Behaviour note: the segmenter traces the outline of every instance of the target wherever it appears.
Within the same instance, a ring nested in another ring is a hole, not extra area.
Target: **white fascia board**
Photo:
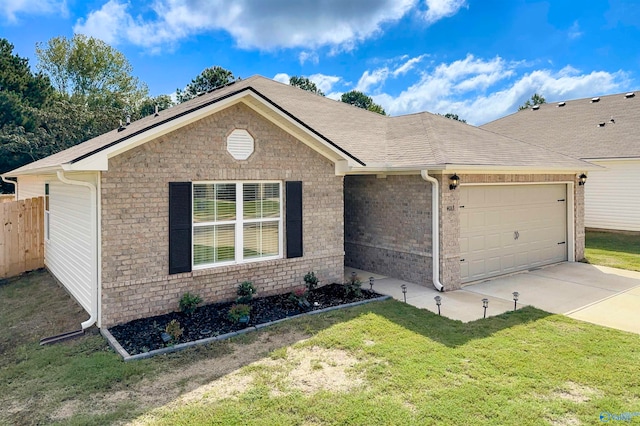
[[[615,158],[591,158],[587,159],[585,158],[586,161],[593,162],[615,162],[632,161],[636,161],[640,160],[640,157],[617,157]]]
[[[52,174],[54,175],[63,168],[60,166],[50,166],[52,167],[41,168],[29,170],[23,172],[15,173],[7,173],[1,175],[4,177],[14,177],[32,175],[39,175]]]
[[[164,135],[195,122],[205,117],[241,102],[255,110],[247,99],[249,98],[260,103],[281,117],[308,137],[314,140],[315,150],[327,158],[327,149],[334,153],[335,157],[329,159],[336,162],[336,158],[345,160],[351,164],[357,164],[354,160],[326,142],[276,108],[271,105],[248,89],[227,98],[214,103],[208,106],[167,122],[90,156],[77,162],[63,165],[64,171],[108,171],[108,159],[114,157]],[[259,114],[270,121],[275,122],[263,114]],[[321,147],[325,149],[317,149]]]
[[[483,173],[481,174],[492,173],[504,174],[513,173],[520,173],[525,172],[531,174],[547,174],[551,173],[555,174],[568,173],[574,173],[592,170],[602,170],[604,167],[586,163],[583,167],[574,167],[570,168],[566,167],[551,167],[541,168],[538,166],[483,166],[447,164],[443,170],[466,174]]]

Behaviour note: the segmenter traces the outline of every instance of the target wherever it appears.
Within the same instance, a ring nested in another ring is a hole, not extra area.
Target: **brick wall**
[[[102,326],[109,326],[134,319],[177,310],[179,298],[187,291],[199,294],[207,302],[234,299],[236,285],[245,280],[253,281],[261,295],[284,292],[302,283],[304,274],[311,270],[316,271],[322,283],[342,282],[344,261],[343,218],[343,178],[335,176],[333,163],[240,103],[109,160],[109,170],[102,173],[101,184],[102,208]],[[298,180],[303,182],[304,258],[283,259],[206,269],[168,276],[168,181],[204,181],[208,180]],[[226,150],[226,136],[236,128],[248,130],[255,139],[255,151],[246,161],[236,161]]]
[[[345,265],[421,284],[431,285],[431,184],[422,180],[420,176],[389,176],[383,180],[374,176],[346,176],[345,181]],[[440,279],[447,291],[461,288],[460,267],[460,248],[459,189],[453,190],[449,188],[449,174],[433,176],[439,181]],[[574,174],[461,174],[461,183],[494,183],[559,182],[574,181],[574,207],[575,259],[581,261],[584,257],[584,187],[578,186]]]
[[[390,175],[384,178],[373,176],[346,176],[344,181],[345,191],[345,265],[398,278],[415,283],[427,285],[431,283],[432,266],[431,247],[431,185],[418,175]]]

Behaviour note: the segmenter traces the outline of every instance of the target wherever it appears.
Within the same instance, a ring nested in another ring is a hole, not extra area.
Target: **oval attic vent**
[[[249,133],[249,132],[243,129],[235,129],[227,138],[227,151],[237,160],[247,160],[254,150],[254,139]]]

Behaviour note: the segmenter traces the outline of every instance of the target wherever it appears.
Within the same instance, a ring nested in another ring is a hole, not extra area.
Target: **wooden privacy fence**
[[[15,195],[13,194],[0,194],[0,203],[8,202],[12,202],[15,201]]]
[[[44,266],[44,199],[41,197],[7,203],[0,203],[0,279],[17,275],[29,271],[40,268]]]

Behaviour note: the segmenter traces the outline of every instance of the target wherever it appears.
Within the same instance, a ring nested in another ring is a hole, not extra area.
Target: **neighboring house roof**
[[[480,126],[483,129],[548,148],[564,154],[584,159],[633,158],[640,158],[640,92],[631,92],[611,95],[544,104],[535,109],[529,108]]]
[[[545,149],[530,143],[522,142],[428,112],[394,117],[384,116],[259,76],[255,76],[216,89],[189,101],[131,123],[120,131],[116,129],[63,151],[4,174],[5,177],[64,168],[68,170],[106,170],[106,159],[145,142],[196,120],[201,116],[235,102],[243,102],[277,124],[289,127],[299,135],[313,139],[325,153],[335,159],[346,160],[349,170],[438,169],[465,166],[472,168],[537,168],[547,170],[579,170],[593,168],[590,164]]]

